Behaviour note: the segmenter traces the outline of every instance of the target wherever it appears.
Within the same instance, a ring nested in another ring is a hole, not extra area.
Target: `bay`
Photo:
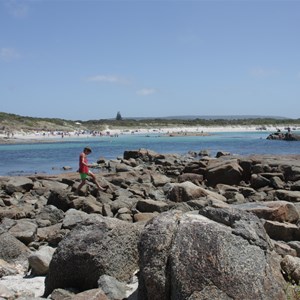
[[[89,162],[92,163],[97,161],[101,156],[107,160],[122,157],[125,150],[135,150],[143,148],[165,154],[169,153],[186,154],[190,151],[210,150],[211,156],[215,156],[218,151],[224,151],[240,155],[263,154],[289,155],[294,154],[299,154],[300,146],[300,142],[276,141],[266,139],[270,132],[262,131],[256,131],[254,132],[217,132],[207,136],[185,136],[171,137],[158,134],[132,134],[120,135],[117,137],[101,137],[69,138],[47,143],[25,143],[6,145],[0,145],[0,176],[28,175],[40,173],[47,174],[57,174],[65,172],[62,168],[65,166],[71,167],[73,172],[77,170],[78,166],[78,156],[85,146],[90,146],[93,151],[89,156]]]

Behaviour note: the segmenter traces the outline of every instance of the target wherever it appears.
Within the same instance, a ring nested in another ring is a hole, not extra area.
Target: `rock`
[[[288,165],[282,165],[281,168],[283,170],[285,179],[287,181],[295,181],[293,182],[300,180],[300,166]]]
[[[67,229],[72,229],[78,224],[88,219],[89,217],[89,215],[87,213],[73,209],[69,209],[65,214],[62,225],[62,228]]]
[[[109,299],[120,300],[126,298],[126,292],[127,287],[126,284],[117,280],[113,277],[106,275],[101,275],[98,281],[98,287],[102,289],[105,294]]]
[[[68,171],[72,170],[72,167],[70,166],[63,166],[62,169],[66,171]]]
[[[42,207],[40,211],[36,216],[36,223],[37,223],[39,227],[44,227],[56,224],[59,222],[61,222],[64,217],[64,212],[56,207],[52,205],[47,205],[43,207]]]
[[[134,198],[121,198],[120,196],[120,198],[112,202],[111,207],[112,212],[115,214],[117,213],[120,208],[124,208],[125,207],[129,209],[130,210],[135,206],[138,201],[138,199]]]
[[[15,225],[9,229],[9,233],[11,234],[26,245],[35,240],[38,226],[32,221],[27,219],[22,219],[17,221],[16,225]]]
[[[28,257],[29,265],[31,267],[32,271],[31,273],[38,276],[42,275],[46,275],[48,271],[50,262],[52,258],[53,254],[55,250],[54,248],[46,246],[42,246],[38,251],[34,252]]]
[[[207,167],[207,163],[202,161],[194,161],[185,165],[182,171],[183,174],[181,175],[188,174],[195,174],[202,175],[202,177],[205,173],[206,167]],[[179,183],[181,181],[180,179]]]
[[[277,240],[281,240],[287,242],[297,240],[300,238],[300,230],[298,226],[294,224],[277,222],[278,221],[271,221],[267,220],[264,224],[265,229],[268,234],[272,239]]]
[[[295,281],[297,285],[300,281],[300,258],[288,255],[287,255],[282,259],[281,264],[282,269],[285,273],[285,276],[291,281]]]
[[[184,183],[173,184],[167,195],[167,198],[172,201],[177,202],[185,202],[191,200],[198,199],[204,197],[209,197],[217,199],[222,201],[226,201],[225,197],[221,195],[203,188],[196,185],[190,182],[182,182]]]
[[[204,179],[204,176],[199,174],[191,173],[185,173],[178,176],[178,181],[179,183],[187,181],[189,181],[193,183],[198,186],[202,186],[201,185]]]
[[[153,161],[156,159],[164,159],[165,157],[164,155],[156,153],[156,152],[150,150],[144,149],[140,148],[142,149],[136,150],[134,150],[124,151],[123,157],[128,160],[128,159],[132,158],[134,159],[138,159],[138,158],[144,161]]]
[[[273,221],[283,222],[296,223],[299,219],[299,214],[296,208],[293,204],[286,201],[265,201],[267,202],[244,203],[246,204],[237,205],[234,207],[241,209],[251,212],[258,216],[260,218]]]
[[[48,243],[50,246],[55,247],[62,239],[64,235],[63,236],[61,228],[62,224],[61,223],[57,223],[57,224],[45,227],[38,228],[37,233],[37,241],[41,243]]]
[[[48,199],[47,205],[52,205],[65,212],[69,209],[72,208],[72,202],[68,195],[69,195],[69,192],[66,190],[62,189],[58,189],[56,190],[52,190]]]
[[[17,239],[12,235],[9,233],[0,233],[0,258],[4,260],[9,263],[18,264],[22,266],[24,270],[28,270],[28,258],[31,253],[30,249],[24,244]]]
[[[280,177],[276,176],[270,178],[270,183],[273,188],[278,189],[284,189],[285,185],[285,183]]]
[[[294,141],[300,141],[300,135],[289,133],[285,133],[285,134],[277,132],[271,134],[266,138],[269,140],[277,140]]]
[[[121,281],[125,281],[129,279],[137,268],[138,258],[137,243],[141,226],[137,226],[133,224],[114,219],[105,218],[94,214],[94,216],[82,223],[77,225],[60,243],[51,261],[45,283],[45,296],[48,296],[55,288],[62,287],[75,287],[81,290],[96,288],[99,277],[104,274],[112,276]]]
[[[278,199],[293,202],[300,202],[300,191],[293,191],[281,190],[277,190],[276,189],[275,194]]]
[[[171,182],[171,179],[168,177],[162,174],[158,173],[153,173],[151,176],[152,181],[154,186],[156,187],[165,185],[167,183]]]
[[[252,174],[250,181],[251,187],[255,189],[259,189],[263,187],[271,185],[270,184],[270,180],[259,174]]]
[[[136,205],[137,210],[140,212],[149,212],[147,213],[160,212],[158,213],[169,210],[169,206],[166,202],[162,201],[157,201],[150,199],[142,199],[144,200],[139,200]]]
[[[113,217],[113,213],[109,204],[104,204],[102,207],[102,215],[105,216],[109,217]]]
[[[103,289],[97,288],[99,289],[92,289],[79,293],[74,296],[72,296],[71,300],[88,300],[86,299],[93,300],[113,300],[109,298],[108,298],[102,290]]]
[[[15,293],[9,289],[3,284],[0,283],[0,299],[7,300],[5,299],[11,300],[9,299],[14,299],[15,297]]]
[[[48,180],[42,180],[39,182],[43,185],[42,186],[49,190],[57,191],[62,190],[66,190],[68,187],[68,185],[64,183],[60,182],[56,180],[52,180],[50,179]]]
[[[33,181],[30,179],[26,177],[19,176],[17,177],[11,177],[6,184],[5,187],[6,192],[10,195],[11,195],[16,192],[25,192],[30,191],[33,187]]]
[[[214,186],[220,183],[232,185],[238,185],[239,183],[243,178],[243,170],[240,165],[239,165],[237,160],[229,160],[231,161],[226,161],[226,163],[222,161],[221,162],[217,161],[210,164],[209,165],[206,170],[205,176],[207,180],[207,184],[210,186]]]
[[[87,213],[97,213],[101,214],[102,212],[102,204],[97,201],[96,198],[91,195],[90,195],[86,197],[78,197],[78,198],[73,200],[71,206],[77,210],[83,211]]]
[[[297,256],[297,251],[284,242],[280,241],[273,241],[274,249],[280,256],[285,257],[286,255]]]
[[[135,214],[134,214],[133,218],[134,222],[146,222],[150,220],[159,214],[157,213],[137,213]]]
[[[226,202],[231,204],[234,203],[245,203],[246,201],[243,195],[243,194],[240,193],[235,191],[226,191],[223,195],[227,200]]]
[[[235,214],[227,209],[227,214],[230,219],[231,226],[224,226],[225,220],[220,224],[203,216],[191,213],[182,214],[175,211],[163,213],[148,222],[142,233],[139,245],[140,263],[140,270],[138,299],[149,299],[153,300],[170,299],[200,299],[197,295],[209,295],[205,290],[212,290],[215,295],[221,294],[226,300],[226,295],[231,299],[286,299],[285,292],[285,283],[280,272],[279,259],[271,250],[267,237],[259,220],[252,215],[248,215],[241,212]],[[215,209],[215,214],[220,216],[224,215],[226,210]],[[256,228],[251,226],[256,223]]]
[[[5,286],[8,291],[15,297],[13,298],[3,298],[5,299],[36,300],[43,300],[42,298],[45,278],[43,276],[33,277],[27,276],[25,279],[23,275],[20,274],[15,276],[7,276],[1,279],[1,285]],[[1,286],[0,289],[1,291]]]
[[[300,191],[300,180],[299,180],[295,182],[294,181],[290,188],[292,191]]]
[[[218,158],[222,156],[230,156],[230,152],[220,151],[218,151],[216,155],[216,158]]]
[[[3,208],[1,208],[0,213],[0,218],[8,218],[16,220],[18,219],[29,218],[33,218],[35,214],[34,214],[33,210],[33,206],[30,204],[24,203],[24,205],[15,205]]]
[[[298,241],[291,241],[287,243],[289,244],[288,245],[292,248],[295,249],[297,254],[296,256],[300,257],[300,242]]]
[[[74,292],[70,290],[66,290],[58,288],[57,290],[56,288],[48,298],[50,297],[51,300],[71,300],[75,295],[75,293]]]
[[[0,259],[0,278],[5,277],[3,276],[15,275],[19,272],[18,271],[16,267],[8,263],[2,259]]]
[[[210,156],[211,153],[210,150],[206,149],[202,149],[204,150],[200,150],[198,155],[203,157],[204,156]]]
[[[149,226],[154,229],[147,233],[150,243],[144,254],[145,267],[140,278],[140,296],[149,293],[160,300],[162,295],[172,295],[164,299],[239,299],[249,299],[247,291],[252,299],[265,299],[262,290],[271,291],[269,298],[280,299],[282,282],[278,275],[281,269],[276,260],[289,255],[299,255],[300,232],[298,227],[300,210],[300,155],[285,156],[253,155],[246,157],[236,156],[198,157],[196,151],[189,151],[187,155],[159,154],[146,149],[140,149],[127,154],[125,158],[108,161],[96,166],[104,171],[99,178],[100,184],[109,186],[109,191],[97,193],[96,185],[90,182],[84,186],[80,197],[75,193],[80,181],[77,173],[66,173],[55,176],[34,175],[30,177],[0,177],[0,260],[0,275],[6,278],[15,273],[22,273],[22,281],[14,280],[25,292],[12,291],[17,297],[19,292],[23,299],[30,300],[35,296],[27,288],[29,256],[48,246],[57,247],[57,251],[50,263],[47,282],[48,292],[58,286],[78,286],[80,290],[73,289],[72,296],[87,299],[107,297],[97,286],[98,277],[105,274],[123,282],[131,277],[138,267],[137,262],[139,258],[136,249],[141,228]],[[44,274],[43,266],[35,267],[32,262],[32,268]],[[136,299],[137,293],[130,295],[125,296],[132,300]],[[77,294],[86,288],[96,289]],[[13,232],[23,243],[8,233]],[[275,287],[269,283],[272,275]],[[263,272],[267,278],[261,283]],[[157,220],[164,220],[159,226]],[[163,218],[165,213],[170,219]],[[253,274],[256,267],[258,274]],[[245,286],[245,294],[241,291]],[[245,265],[245,271],[240,269]],[[232,291],[237,291],[237,297]]]

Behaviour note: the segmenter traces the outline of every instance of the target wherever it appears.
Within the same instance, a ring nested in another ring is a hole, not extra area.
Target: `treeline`
[[[287,119],[265,118],[257,118],[235,119],[194,119],[190,120],[176,119],[164,119],[159,118],[155,119],[141,119],[137,120],[133,119],[111,120],[92,120],[81,123],[91,127],[97,126],[108,125],[116,127],[144,127],[160,127],[183,126],[187,127],[202,126],[206,127],[223,126],[271,126],[269,125],[278,126],[300,126],[300,119]]]

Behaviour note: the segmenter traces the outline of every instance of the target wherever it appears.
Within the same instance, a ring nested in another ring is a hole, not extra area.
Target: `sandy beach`
[[[257,131],[274,132],[279,129],[284,132],[286,128],[282,127],[267,126],[269,127],[247,126],[234,126],[204,127],[199,126],[195,127],[179,127],[157,128],[117,129],[112,129],[108,128],[104,131],[100,132],[79,132],[75,131],[65,132],[49,132],[45,131],[31,132],[15,132],[8,134],[4,133],[0,133],[0,144],[29,143],[56,142],[62,142],[63,140],[102,137],[108,137],[106,136],[114,137],[120,135],[145,134],[143,135],[152,134],[159,134],[172,137],[177,136],[204,136],[219,132],[255,132]]]

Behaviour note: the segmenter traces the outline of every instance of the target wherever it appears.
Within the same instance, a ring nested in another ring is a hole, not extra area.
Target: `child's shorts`
[[[80,177],[82,181],[83,180],[87,179],[88,175],[87,173],[80,173]]]

